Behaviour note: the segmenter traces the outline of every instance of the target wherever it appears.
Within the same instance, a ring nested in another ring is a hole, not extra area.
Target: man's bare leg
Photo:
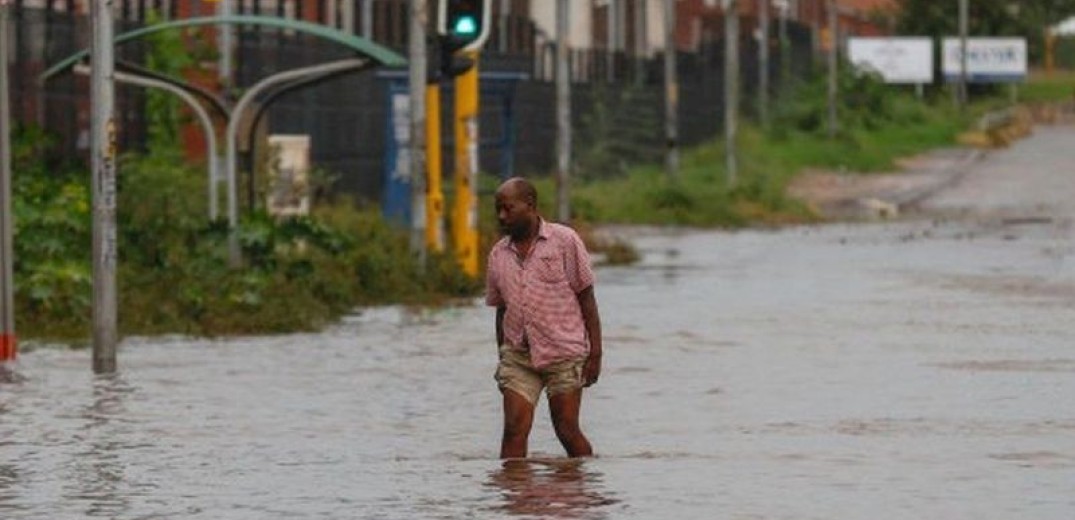
[[[523,458],[527,456],[528,448],[528,438],[532,427],[534,412],[534,406],[526,398],[511,390],[505,388],[502,392],[503,396],[504,424],[500,457],[504,459],[511,458]]]
[[[570,457],[587,457],[593,454],[591,445],[581,430],[579,423],[581,405],[582,389],[549,397],[549,402],[553,425],[558,438]]]

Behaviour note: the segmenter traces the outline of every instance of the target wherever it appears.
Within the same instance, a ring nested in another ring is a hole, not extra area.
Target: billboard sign
[[[967,38],[967,68],[968,82],[977,83],[1009,83],[1025,81],[1028,71],[1027,43],[1025,38]],[[943,72],[947,81],[954,82],[959,80],[961,51],[959,38],[945,38],[943,42]]]
[[[928,84],[933,82],[934,74],[933,43],[929,37],[853,37],[848,40],[849,61],[861,70],[867,70],[879,74],[887,84]]]

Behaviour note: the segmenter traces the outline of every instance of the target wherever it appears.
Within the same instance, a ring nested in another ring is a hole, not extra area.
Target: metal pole
[[[788,38],[787,25],[789,13],[791,7],[787,0],[783,0],[783,4],[780,4],[779,33],[781,56],[781,67],[780,86],[781,90],[785,89],[790,78],[790,43]]]
[[[93,0],[91,7],[92,31],[91,60],[93,67],[91,78],[91,144],[93,211],[93,342],[92,369],[98,374],[115,372],[117,367],[116,353],[117,341],[117,297],[116,274],[117,255],[116,204],[116,132],[114,104],[113,0]]]
[[[10,104],[8,78],[9,36],[9,0],[0,0],[0,264],[0,332],[0,364],[16,359],[17,349],[14,318],[13,231],[10,120]]]
[[[572,149],[572,140],[570,93],[570,80],[568,63],[570,38],[569,33],[569,0],[558,0],[556,16],[557,37],[556,52],[556,97],[557,119],[557,166],[556,183],[557,217],[560,222],[567,222],[570,218],[569,184],[570,180],[570,161]]]
[[[240,266],[241,258],[237,235],[238,219],[237,170],[237,147],[239,124],[247,107],[265,90],[278,84],[361,68],[368,62],[364,59],[345,59],[277,73],[264,79],[247,89],[236,104],[229,117],[225,134],[228,217],[229,232],[228,247],[229,264],[233,269]]]
[[[663,0],[664,28],[664,41],[665,49],[664,53],[665,115],[665,126],[666,146],[665,167],[667,176],[673,180],[678,180],[679,174],[678,123],[678,82],[676,60],[676,41],[675,37],[676,17],[676,0]]]
[[[635,0],[634,22],[635,48],[634,47],[636,69],[635,74],[635,84],[643,84],[645,80],[646,60],[648,52],[647,7],[646,0]]]
[[[410,246],[411,252],[417,254],[420,264],[424,269],[427,252],[425,238],[426,217],[425,213],[426,181],[426,85],[427,65],[426,46],[427,4],[426,0],[410,0],[409,57],[410,137],[409,146],[411,197],[411,225]]]
[[[348,34],[355,35],[355,2],[358,0],[343,0],[340,7],[342,20],[340,25],[342,30]]]
[[[959,81],[957,89],[957,101],[958,105],[961,109],[965,107],[968,101],[967,45],[969,9],[969,0],[959,0],[959,20],[960,54],[960,68]]]
[[[373,31],[373,0],[362,0],[361,11],[361,34],[363,37],[372,41],[374,36]]]
[[[219,68],[218,75],[221,83],[226,92],[232,84],[232,57],[233,37],[232,26],[229,24],[221,24],[219,27],[220,49]],[[233,13],[233,0],[220,0],[218,6],[218,14],[221,16],[231,16]]]
[[[455,198],[453,208],[453,241],[457,258],[464,273],[472,277],[477,277],[479,268],[478,201],[479,146],[480,142],[479,113],[479,73],[480,63],[478,51],[466,51],[464,55],[475,63],[472,68],[454,79],[453,128],[455,139],[455,172],[453,182],[455,189]]]
[[[114,76],[116,81],[149,88],[158,88],[172,93],[180,97],[196,115],[203,128],[206,138],[208,153],[208,185],[209,219],[216,220],[218,213],[218,200],[217,183],[220,179],[219,172],[220,159],[218,153],[218,144],[211,118],[203,105],[199,103],[195,97],[185,90],[173,84],[152,78],[120,72],[116,72]],[[89,73],[90,67],[76,66],[75,71],[81,74]]]
[[[764,129],[768,127],[769,117],[770,74],[769,61],[769,37],[770,11],[769,0],[758,0],[759,18],[759,86],[758,99],[759,119]]]
[[[738,0],[725,0],[724,14],[725,18],[725,93],[725,141],[726,179],[728,186],[734,186],[737,181],[737,139],[739,80],[739,45]]]
[[[838,50],[839,42],[837,2],[833,0],[828,0],[827,10],[828,18],[829,38],[828,61],[828,138],[835,138],[838,129],[837,112],[838,90]]]
[[[510,0],[500,0],[499,5],[499,21],[498,44],[498,50],[502,53],[506,53],[508,48],[509,16],[510,4]]]
[[[428,175],[427,180],[428,194],[426,201],[426,246],[436,252],[443,252],[445,245],[443,230],[444,200],[442,184],[441,127],[441,106],[440,85],[436,82],[426,86],[427,93],[426,134],[427,163]]]

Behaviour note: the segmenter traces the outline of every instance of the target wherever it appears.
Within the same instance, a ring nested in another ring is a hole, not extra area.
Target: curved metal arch
[[[392,67],[403,67],[408,61],[397,53],[365,38],[346,33],[329,27],[299,20],[251,15],[230,15],[228,16],[198,17],[160,23],[123,33],[115,37],[113,41],[117,45],[155,33],[168,30],[209,25],[252,25],[291,30],[308,34],[345,46],[380,65]],[[89,49],[84,49],[58,62],[40,75],[39,80],[43,82],[68,69],[89,56]]]

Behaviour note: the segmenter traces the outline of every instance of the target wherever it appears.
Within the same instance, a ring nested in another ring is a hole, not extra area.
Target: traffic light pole
[[[441,126],[441,103],[440,86],[438,81],[430,81],[426,89],[426,98],[427,110],[426,114],[427,184],[426,211],[426,239],[427,247],[433,251],[440,252],[444,250],[443,221],[444,207],[444,198],[442,185]]]
[[[478,248],[479,244],[477,228],[478,208],[477,178],[479,159],[479,125],[478,116],[479,100],[478,51],[468,51],[467,56],[474,61],[474,66],[455,78],[454,122],[455,148],[455,169],[454,180],[455,196],[453,212],[453,241],[457,258],[464,272],[471,276],[478,276]]]

